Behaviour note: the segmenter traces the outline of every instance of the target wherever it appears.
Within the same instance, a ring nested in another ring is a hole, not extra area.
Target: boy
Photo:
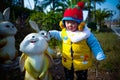
[[[92,66],[92,52],[98,61],[105,59],[105,56],[103,51],[98,41],[95,37],[90,31],[87,26],[84,25],[83,20],[83,13],[82,11],[84,4],[83,2],[78,2],[78,4],[69,8],[66,9],[64,13],[64,15],[62,21],[62,25],[59,26],[62,28],[62,31],[58,31],[54,30],[49,31],[51,36],[59,40],[62,40],[62,63],[64,67],[65,77],[66,75],[66,80],[74,80],[74,73],[76,74],[77,78],[77,80],[87,80],[87,74],[88,68]]]

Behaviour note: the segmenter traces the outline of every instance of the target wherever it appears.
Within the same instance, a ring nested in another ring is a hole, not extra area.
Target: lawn
[[[95,33],[95,35],[99,41],[100,42],[105,54],[106,54],[106,58],[103,62],[102,60],[99,65],[94,64],[95,66],[94,68],[94,66],[91,68],[96,70],[96,66],[98,70],[97,71],[98,71],[97,74],[98,76],[96,77],[101,77],[102,79],[100,80],[120,80],[120,75],[119,77],[120,73],[120,68],[119,70],[120,66],[120,40],[118,36],[112,32],[105,32],[101,33]],[[96,71],[94,72],[96,73]],[[96,61],[95,62],[96,64]]]

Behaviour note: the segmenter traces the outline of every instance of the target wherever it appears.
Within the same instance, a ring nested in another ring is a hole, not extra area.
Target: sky
[[[99,8],[104,9],[105,8],[109,10],[111,10],[115,13],[114,14],[113,18],[117,18],[119,15],[119,11],[116,6],[117,5],[119,1],[117,0],[106,0],[106,2],[101,4],[102,5],[97,4],[96,8],[99,9]]]
[[[111,10],[115,13],[114,14],[113,18],[117,18],[119,14],[119,12],[117,8],[116,7],[117,3],[118,5],[118,0],[106,0],[106,2],[101,4],[102,5],[98,4],[96,6],[97,9],[101,8],[102,9],[106,8],[107,10]],[[25,5],[24,3],[25,7],[26,7],[30,9],[33,9],[34,7],[34,0],[24,0],[25,2],[24,1]]]
[[[24,0],[24,7],[31,9],[34,9],[34,0]]]

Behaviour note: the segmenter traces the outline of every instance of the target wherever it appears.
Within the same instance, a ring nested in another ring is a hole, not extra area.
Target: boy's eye
[[[76,24],[76,22],[74,21],[66,21],[66,23]]]

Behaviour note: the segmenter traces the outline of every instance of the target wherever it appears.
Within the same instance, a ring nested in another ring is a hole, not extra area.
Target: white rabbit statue
[[[15,37],[14,37],[17,32],[17,30],[15,26],[10,22],[9,22],[10,8],[6,8],[3,13],[3,15],[0,11],[0,63],[9,64],[13,62],[11,61],[17,57],[17,51],[15,47]]]
[[[49,32],[48,32],[44,30],[40,30],[38,26],[35,21],[29,20],[29,22],[32,28],[33,29],[41,36],[42,36],[47,40],[45,41],[49,42],[51,38]],[[55,53],[57,52],[55,51],[48,46],[47,51],[53,58],[57,58],[59,56]]]
[[[52,78],[50,74],[48,69],[49,69],[52,59],[50,54],[46,53],[47,52],[48,44],[44,37],[42,36],[37,33],[31,33],[29,34],[28,34],[20,44],[20,51],[23,52],[20,58],[20,67],[21,71],[27,70],[25,72],[25,80],[52,80]]]

